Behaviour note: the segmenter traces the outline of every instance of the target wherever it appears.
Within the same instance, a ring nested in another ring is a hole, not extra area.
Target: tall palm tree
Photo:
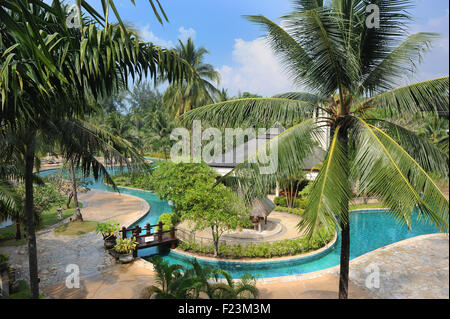
[[[75,158],[75,162],[86,172],[92,169],[97,179],[100,171],[107,172],[90,153],[85,151],[85,143],[82,150],[69,142],[75,131],[83,132],[83,142],[98,146],[104,141],[103,150],[106,157],[124,158],[120,154],[124,149],[120,143],[107,144],[118,139],[107,132],[99,132],[73,118],[87,116],[95,111],[92,102],[115,92],[121,87],[127,86],[128,75],[141,78],[145,75],[156,76],[166,75],[170,81],[178,79],[186,73],[188,66],[175,52],[139,41],[137,35],[125,28],[112,1],[102,1],[103,15],[97,12],[85,1],[77,1],[78,6],[84,8],[84,14],[79,16],[81,28],[70,28],[66,23],[69,13],[67,6],[56,0],[50,5],[44,1],[32,0],[5,0],[0,5],[0,63],[2,70],[0,74],[0,90],[2,94],[2,101],[0,113],[0,122],[2,126],[9,125],[11,129],[23,132],[23,156],[25,164],[24,176],[26,192],[25,201],[25,214],[27,218],[27,227],[31,292],[34,299],[39,297],[37,255],[33,208],[33,168],[36,156],[36,137],[39,133],[45,138],[60,143],[66,158]],[[108,22],[110,8],[114,11],[119,23],[113,25]],[[152,6],[159,1],[151,0]]]
[[[271,98],[234,100],[201,107],[184,115],[186,123],[198,118],[212,125],[233,126],[281,123],[297,123],[285,131],[251,157],[278,148],[278,169],[272,174],[261,174],[259,169],[267,164],[253,163],[249,160],[239,165],[230,173],[235,175],[246,194],[253,190],[252,196],[262,195],[274,188],[276,182],[301,170],[305,158],[312,153],[315,139],[319,139],[318,132],[325,126],[331,129],[331,141],[323,166],[314,182],[303,218],[298,226],[310,236],[322,225],[331,231],[337,228],[341,235],[339,298],[347,298],[350,251],[350,233],[349,202],[352,196],[351,181],[359,181],[359,192],[376,195],[396,218],[410,227],[413,211],[417,211],[420,217],[448,232],[449,203],[427,172],[436,172],[446,176],[448,172],[448,156],[427,140],[387,119],[379,119],[371,115],[370,109],[385,109],[393,119],[407,113],[429,112],[437,113],[437,106],[448,115],[449,76],[398,87],[396,86],[410,70],[414,69],[437,35],[430,33],[419,33],[406,36],[408,28],[410,0],[376,0],[380,12],[380,28],[371,28],[365,23],[367,2],[362,0],[338,0],[326,1],[296,0],[293,12],[283,17],[282,26],[263,16],[247,16],[249,20],[258,24],[266,30],[268,40],[295,84],[309,90],[309,94],[290,93]],[[321,109],[317,117],[311,117],[312,110]]]
[[[170,118],[168,114],[163,111],[159,109],[145,117],[147,123],[151,123],[149,128],[145,137],[146,144],[150,146],[153,150],[162,151],[167,161],[170,148],[173,142],[170,138],[171,133],[176,127],[175,122]]]
[[[192,73],[190,78],[185,80],[180,83],[175,83],[167,88],[163,96],[164,103],[171,109],[173,113],[180,115],[194,108],[214,102],[214,96],[218,91],[213,82],[219,82],[220,78],[219,72],[215,70],[212,65],[204,63],[205,55],[209,53],[207,49],[203,47],[196,48],[193,40],[190,38],[184,43],[180,40],[176,49],[180,55],[192,68]]]

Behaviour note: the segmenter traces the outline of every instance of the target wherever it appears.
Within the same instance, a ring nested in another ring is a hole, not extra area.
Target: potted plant
[[[97,233],[101,233],[103,237],[104,241],[105,248],[108,249],[112,249],[116,245],[117,233],[120,229],[120,226],[118,222],[114,221],[107,221],[109,222],[101,223],[97,224],[97,230],[96,228]]]
[[[128,263],[132,261],[133,259],[133,251],[135,250],[138,243],[135,237],[131,238],[126,238],[124,239],[120,238],[117,240],[117,244],[114,246],[114,250],[119,254],[119,261],[122,263]]]

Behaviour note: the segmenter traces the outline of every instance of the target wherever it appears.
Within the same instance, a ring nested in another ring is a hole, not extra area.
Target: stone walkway
[[[99,275],[108,269],[117,267],[114,259],[104,250],[102,237],[94,232],[77,236],[70,236],[56,235],[53,231],[57,224],[37,233],[37,243],[40,284],[40,288],[64,282],[67,276],[66,267],[71,264],[78,265],[81,277],[90,277]],[[97,221],[116,220],[122,225],[138,219],[148,211],[149,207],[148,203],[134,196],[95,191],[80,195],[80,200],[83,204],[82,214],[85,220]],[[27,245],[16,247],[1,247],[0,252],[10,255],[10,264],[18,268],[23,278],[29,280]]]
[[[228,241],[253,242],[273,241],[277,241],[285,239],[292,239],[302,237],[297,228],[297,225],[301,219],[298,215],[296,215],[285,212],[272,211],[268,217],[268,224],[263,226],[263,231],[261,232],[247,229],[237,232],[231,232],[225,233],[221,238],[221,242]],[[206,230],[196,232],[196,241],[201,237],[205,239],[213,240],[210,229],[204,229]],[[176,228],[186,230],[188,233],[194,227],[187,221],[185,221]]]
[[[447,235],[441,234],[432,234],[413,238],[384,247],[359,257],[350,262],[350,279],[349,298],[411,299],[415,298],[426,299],[449,299],[449,239]],[[294,276],[264,279],[258,283],[262,298],[285,298],[289,299],[304,298],[337,298],[339,277],[339,267],[335,267],[325,270],[300,276]],[[368,278],[375,270],[379,270],[379,286],[373,276]],[[366,279],[371,286],[370,290],[366,286]]]

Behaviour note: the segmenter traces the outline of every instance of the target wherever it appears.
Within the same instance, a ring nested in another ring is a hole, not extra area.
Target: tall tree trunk
[[[72,176],[73,196],[75,207],[75,212],[76,210],[75,216],[75,220],[79,220],[83,221],[83,220],[79,206],[77,194],[77,185],[76,180],[74,163],[73,159],[70,159],[71,171]]]
[[[348,299],[349,270],[350,243],[350,224],[349,207],[349,203],[347,202],[345,215],[341,221],[341,245],[340,268],[339,291],[339,299]],[[343,147],[345,155],[348,160],[348,131],[345,125],[340,129],[338,138]],[[347,180],[349,180],[349,172],[347,168],[346,170]]]
[[[25,212],[26,220],[27,238],[28,246],[29,264],[30,282],[31,296],[34,300],[39,298],[39,285],[38,270],[37,249],[35,229],[34,199],[33,196],[33,171],[35,152],[35,140],[36,132],[32,130],[29,134],[26,146],[25,157]]]
[[[21,235],[21,229],[20,225],[21,226],[20,222],[16,222],[16,234],[15,238],[16,240],[20,240],[22,236]]]
[[[215,232],[214,227],[214,226],[211,227],[212,231],[212,235],[214,248],[214,257],[217,257],[218,255],[218,237]]]

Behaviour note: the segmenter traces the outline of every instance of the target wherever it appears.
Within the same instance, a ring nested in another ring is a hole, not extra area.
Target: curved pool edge
[[[299,281],[311,279],[334,273],[339,272],[340,264],[329,268],[303,274],[283,276],[274,277],[256,278],[256,282],[262,284],[270,284],[276,282],[284,282]],[[350,261],[350,272],[352,264],[358,263],[365,260],[369,259],[373,255],[380,251],[384,250],[388,250],[396,247],[405,245],[421,240],[431,238],[437,238],[445,236],[449,238],[448,234],[442,233],[435,233],[433,234],[429,234],[421,235],[410,238],[394,243],[381,247],[366,253],[351,260]]]
[[[127,221],[120,226],[128,228],[135,223],[135,221],[139,221],[141,219],[149,213],[151,209],[151,205],[148,202],[141,198],[133,195],[114,192],[99,190],[92,190],[92,191],[100,193],[113,193],[117,195],[118,196],[122,196],[131,198],[135,200],[136,200],[142,204],[142,208],[141,209],[136,211],[134,216],[133,216],[132,220],[136,220],[134,221]],[[82,200],[79,201],[83,204],[83,208],[86,208],[90,206],[87,204]]]
[[[272,258],[251,258],[233,259],[219,258],[200,256],[182,251],[178,250],[180,249],[171,250],[171,253],[175,253],[187,258],[196,258],[205,261],[217,262],[250,264],[261,263],[267,264],[268,263],[278,263],[294,261],[299,261],[304,260],[307,262],[314,260],[321,257],[325,255],[330,251],[335,248],[337,242],[338,236],[336,231],[333,238],[326,246],[322,247],[317,250],[302,254],[292,256],[288,256]]]

